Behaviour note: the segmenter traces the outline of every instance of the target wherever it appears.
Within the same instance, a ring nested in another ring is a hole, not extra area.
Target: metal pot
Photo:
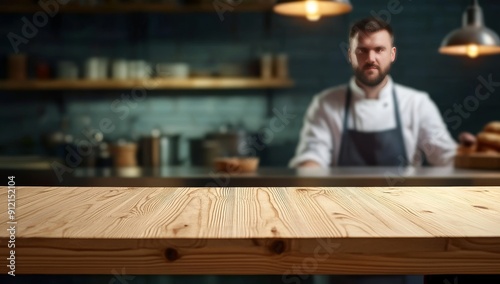
[[[173,135],[164,135],[160,137],[160,166],[177,166],[183,164],[179,156],[180,148],[181,136],[177,134]]]
[[[210,140],[202,138],[197,138],[195,139],[191,139],[189,144],[190,150],[190,158],[191,166],[202,166],[207,167],[211,166],[213,161],[219,154],[219,146],[216,140]]]
[[[139,157],[140,165],[146,167],[155,167],[160,166],[160,134],[158,130],[153,130],[150,136],[146,136],[142,137],[139,141]]]
[[[246,154],[244,150],[245,142],[246,144],[247,134],[244,130],[240,129],[223,129],[225,130],[220,132],[208,133],[206,137],[209,140],[216,141],[218,145],[218,151],[217,155],[220,157],[228,157],[245,156]]]
[[[161,135],[159,130],[153,130],[150,136],[145,136],[140,139],[140,157],[141,165],[147,167],[170,166],[177,166],[183,163],[182,162],[179,157],[181,136],[177,134],[173,135]]]

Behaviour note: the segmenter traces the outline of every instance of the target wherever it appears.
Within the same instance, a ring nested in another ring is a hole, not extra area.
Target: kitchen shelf
[[[216,12],[216,11],[212,2],[206,2],[208,3],[192,4],[162,3],[119,3],[109,4],[87,5],[71,4],[63,5],[59,5],[60,12],[67,13],[124,13],[149,12],[172,13],[208,12]],[[255,12],[272,10],[274,2],[269,0],[268,2],[252,3],[248,3],[242,2],[233,6],[235,12]],[[39,11],[43,11],[40,6],[32,4],[4,4],[0,6],[0,13],[33,13]],[[227,3],[223,0],[221,0],[222,3]]]
[[[138,88],[143,88],[147,90],[162,90],[197,89],[201,90],[218,89],[276,89],[292,87],[294,83],[289,79],[272,79],[250,78],[194,78],[182,79],[160,78],[152,78],[154,79],[134,80],[38,80],[16,81],[0,81],[0,90],[23,91],[63,90],[118,90]]]

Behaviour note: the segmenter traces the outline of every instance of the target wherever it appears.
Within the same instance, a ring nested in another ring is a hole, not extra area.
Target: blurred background
[[[439,108],[455,138],[460,131],[477,132],[484,124],[498,117],[500,100],[498,83],[488,87],[492,95],[485,99],[478,99],[475,94],[476,87],[481,84],[480,77],[494,82],[500,82],[500,56],[458,57],[439,54],[438,49],[445,36],[452,30],[460,27],[462,14],[470,1],[464,0],[421,1],[352,0],[353,12],[344,15],[311,21],[301,17],[286,17],[272,12],[272,3],[264,0],[249,0],[224,2],[197,0],[179,3],[185,8],[168,8],[179,1],[73,1],[57,7],[58,13],[40,15],[35,13],[45,11],[31,1],[5,1],[1,2],[0,28],[4,36],[0,44],[0,77],[0,116],[1,120],[0,156],[61,156],[55,145],[62,142],[75,144],[85,138],[85,130],[97,141],[111,143],[140,143],[142,137],[174,136],[175,145],[170,146],[177,154],[166,163],[174,165],[203,165],[193,154],[211,147],[203,141],[221,134],[234,134],[223,139],[255,139],[255,151],[225,150],[228,154],[232,151],[260,156],[262,166],[285,167],[293,155],[306,109],[314,95],[326,88],[347,82],[352,74],[346,56],[349,26],[354,20],[372,15],[387,20],[394,28],[398,57],[392,69],[393,79],[398,83],[428,92]],[[479,2],[483,8],[486,25],[494,31],[500,32],[500,2],[491,0],[484,0]],[[156,89],[135,89],[125,82],[154,82],[155,78],[169,81]],[[195,87],[196,81],[176,88],[168,85],[189,78],[205,79],[203,87]],[[282,120],[284,128],[270,130],[273,117]],[[99,126],[104,119],[114,129],[105,134]],[[388,13],[389,5],[399,4],[398,13]],[[222,81],[227,80],[229,87],[215,87]],[[253,81],[239,81],[234,78],[257,78]],[[277,112],[290,115],[285,120]]]

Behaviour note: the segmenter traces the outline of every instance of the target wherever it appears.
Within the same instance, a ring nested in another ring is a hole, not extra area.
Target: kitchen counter
[[[19,185],[32,186],[167,186],[179,187],[188,186],[194,187],[215,186],[247,187],[252,186],[500,186],[500,171],[474,170],[459,169],[440,167],[401,168],[395,167],[362,167],[323,169],[308,169],[262,168],[254,173],[230,175],[205,168],[175,167],[168,168],[152,168],[95,169],[77,168],[61,174],[62,180],[58,179],[56,174],[53,170],[29,169],[0,169],[0,174],[6,175],[15,175]]]
[[[15,192],[16,203],[14,228],[15,238],[16,274],[109,274],[115,271],[125,271],[131,275],[144,274],[282,274],[285,280],[293,280],[296,274],[492,274],[500,272],[500,187],[360,187],[296,188],[274,187],[241,188],[137,187],[18,187]],[[7,247],[10,230],[1,230],[0,235],[0,254],[5,257],[12,253]],[[7,190],[0,192],[0,204],[7,204]],[[8,214],[0,214],[0,223],[8,224]],[[8,266],[0,269],[5,275]]]

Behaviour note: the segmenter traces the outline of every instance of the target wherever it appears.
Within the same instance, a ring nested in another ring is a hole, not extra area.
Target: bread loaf
[[[497,151],[500,151],[500,133],[486,132],[480,132],[477,136],[479,147],[486,147],[491,148]]]
[[[457,149],[457,155],[468,155],[477,153],[489,155],[500,155],[500,121],[492,121],[485,125],[482,132],[478,133],[474,139],[470,135],[466,137],[462,137],[462,133],[460,138],[461,142]],[[466,145],[467,140],[476,140],[474,144],[470,145]]]
[[[500,121],[495,121],[488,123],[484,128],[483,132],[494,133],[498,133],[500,136]]]
[[[482,144],[477,147],[477,151],[478,153],[491,154],[500,154],[500,152],[498,151],[494,148],[487,145]]]

